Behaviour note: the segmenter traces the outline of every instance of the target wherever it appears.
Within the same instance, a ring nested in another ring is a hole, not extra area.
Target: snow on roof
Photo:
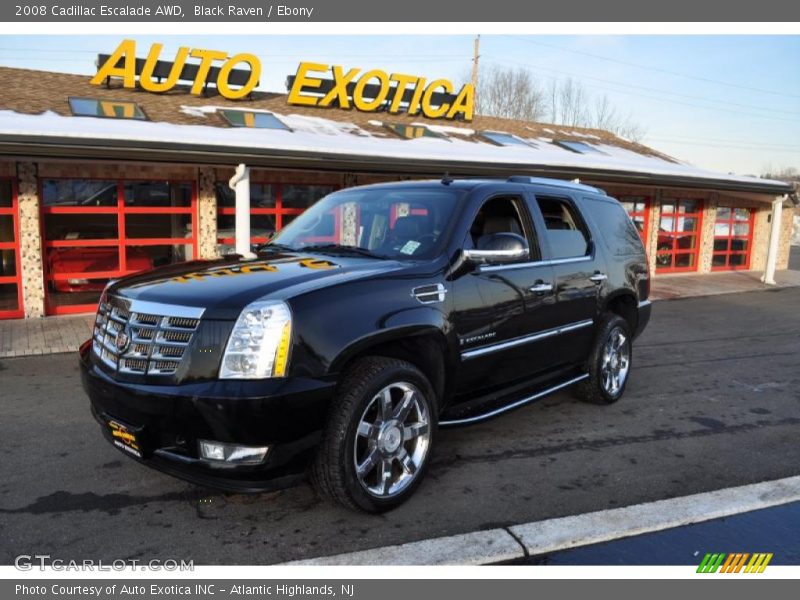
[[[517,145],[501,146],[473,142],[453,135],[447,138],[423,137],[409,140],[375,135],[352,123],[294,114],[280,114],[269,110],[293,130],[237,128],[87,117],[69,117],[50,112],[34,115],[0,109],[0,134],[23,136],[31,139],[53,137],[90,140],[95,139],[156,143],[162,143],[167,147],[177,143],[206,147],[211,145],[236,149],[285,151],[362,156],[367,159],[385,158],[487,163],[580,168],[731,181],[744,183],[783,184],[761,179],[719,173],[602,143],[593,144],[607,154],[579,154],[549,143],[539,144],[535,147]],[[185,107],[200,114],[216,111],[218,107],[193,107]],[[451,135],[446,126],[426,125],[436,131]]]

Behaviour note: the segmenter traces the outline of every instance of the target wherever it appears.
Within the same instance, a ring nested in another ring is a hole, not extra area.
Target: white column
[[[762,280],[765,284],[773,285],[777,284],[774,279],[779,248],[782,211],[784,196],[777,196],[772,203],[771,228],[769,242],[765,271]]]
[[[238,165],[234,174],[229,183],[230,188],[235,191],[235,251],[246,259],[255,258],[255,254],[251,252],[250,231],[250,169],[243,163]]]

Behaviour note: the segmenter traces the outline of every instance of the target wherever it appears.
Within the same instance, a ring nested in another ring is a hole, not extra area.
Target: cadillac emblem
[[[130,344],[130,338],[128,334],[125,330],[120,330],[115,337],[114,344],[119,354],[123,354],[128,348]]]

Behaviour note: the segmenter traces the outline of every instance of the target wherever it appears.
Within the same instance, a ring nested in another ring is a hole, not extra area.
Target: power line
[[[594,58],[641,69],[648,70],[705,82],[720,85],[762,93],[795,98],[800,98],[800,95],[790,94],[728,82],[669,70],[658,67],[648,66],[592,53],[538,41],[520,36],[505,36],[515,38],[528,43]]]
[[[737,144],[756,144],[770,146],[775,146],[792,148],[800,150],[800,144],[769,143],[759,142],[752,142],[745,140],[736,140],[728,138],[721,138],[699,137],[681,135],[670,132],[665,132],[663,136],[667,137],[691,140],[698,140]],[[655,135],[662,135],[657,132],[650,132]]]
[[[615,89],[595,84],[584,84],[588,87],[592,87],[618,93],[623,93],[659,102],[681,105],[710,110],[719,111],[760,118],[776,120],[793,123],[800,123],[800,121],[793,119],[789,119],[777,116],[760,114],[718,107],[701,105],[649,95]],[[531,65],[514,61],[498,61],[494,59],[486,59],[499,64],[508,64],[508,63],[531,67]],[[540,74],[541,77],[557,80],[564,78],[544,74]]]
[[[661,88],[656,88],[612,80],[577,74],[530,63],[519,63],[529,67],[561,74],[569,74],[580,79],[588,79],[622,87],[638,89],[685,98],[697,100],[712,103],[725,104],[742,108],[746,108],[774,112],[779,112],[800,117],[800,112],[796,111],[788,111],[779,109],[767,108],[754,105],[738,103],[725,100],[721,100],[681,93]]]
[[[646,136],[649,144],[651,141],[675,144],[681,146],[686,145],[710,147],[724,149],[751,150],[762,150],[777,153],[788,153],[800,155],[800,149],[793,149],[762,146],[757,144],[751,144],[734,145],[709,142],[681,140],[666,138]]]

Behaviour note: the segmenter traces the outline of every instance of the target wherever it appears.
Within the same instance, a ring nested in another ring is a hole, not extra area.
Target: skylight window
[[[384,123],[383,125],[392,132],[405,139],[414,139],[424,137],[442,138],[442,136],[423,125],[413,125],[393,123]]]
[[[554,143],[555,144],[571,151],[582,154],[595,154],[608,155],[589,143],[577,141],[573,141],[555,140]]]
[[[123,119],[144,120],[148,119],[141,107],[136,103],[127,101],[105,100],[85,98],[70,97],[68,100],[72,114],[75,116],[84,116]]]
[[[220,110],[219,112],[228,123],[233,127],[240,127],[269,129],[290,130],[289,127],[274,115],[270,113],[239,110]]]
[[[530,147],[537,147],[534,143],[529,142],[511,134],[499,132],[489,132],[485,131],[480,134],[481,136],[498,145],[505,146],[511,146],[518,145]]]

